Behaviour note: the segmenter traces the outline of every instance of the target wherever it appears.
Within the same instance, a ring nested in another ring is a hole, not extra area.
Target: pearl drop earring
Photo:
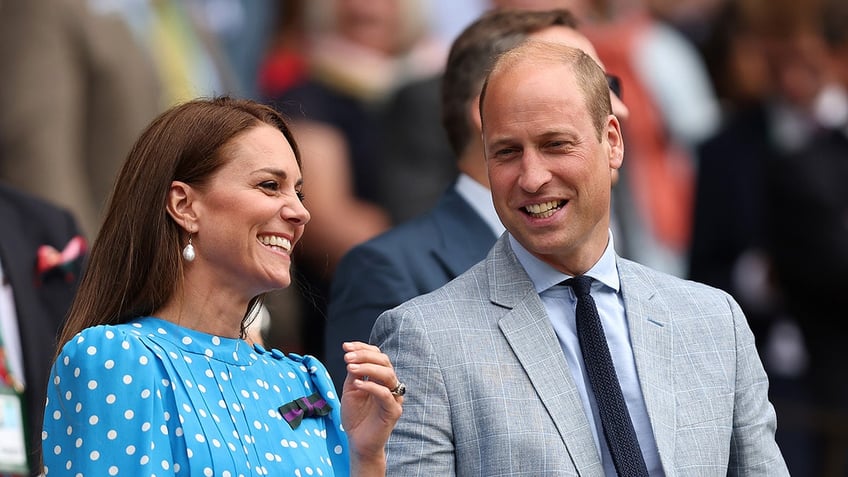
[[[191,262],[195,259],[196,255],[194,247],[192,243],[192,235],[190,233],[188,243],[182,251],[182,256],[187,262]]]

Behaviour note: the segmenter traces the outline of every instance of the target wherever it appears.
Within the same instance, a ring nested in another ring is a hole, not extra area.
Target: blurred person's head
[[[827,47],[830,67],[834,77],[843,87],[848,88],[848,2],[844,0],[824,0],[821,21],[823,36]]]
[[[480,130],[478,98],[484,79],[498,55],[517,45],[528,38],[536,38],[570,45],[584,50],[600,64],[597,54],[589,41],[577,29],[577,21],[568,10],[531,11],[527,10],[494,10],[485,14],[465,29],[453,43],[442,80],[442,121],[453,150],[460,159],[460,169],[483,184],[487,183],[485,165],[478,157],[479,150],[467,155],[468,149],[480,141]],[[614,98],[618,113],[625,118],[629,114],[620,99]]]
[[[391,56],[401,54],[411,48],[413,44],[425,34],[428,29],[426,11],[421,0],[309,0],[307,4],[307,18],[312,32],[332,32],[342,37],[347,41],[365,48]]]
[[[619,122],[612,113],[608,86],[604,73],[595,60],[580,50],[559,44],[529,40],[499,57],[481,90],[480,103],[484,149],[494,205],[500,219],[512,236],[536,257],[566,274],[580,275],[597,262],[607,245],[610,221],[610,205],[613,174],[623,163],[624,147]]]
[[[744,0],[742,4],[743,14],[748,15],[752,30],[762,41],[763,52],[768,72],[772,93],[801,110],[809,110],[827,79],[827,69],[823,38],[817,20],[818,2],[799,2],[795,0],[771,0],[767,2],[756,0]]]
[[[608,0],[491,0],[492,7],[496,9],[510,9],[538,11],[560,9],[566,9],[572,12],[578,20],[584,21],[594,17],[599,9],[606,10],[607,6]]]
[[[92,248],[88,264],[62,336],[64,343],[82,329],[98,324],[116,324],[151,313],[189,290],[193,293],[208,291],[213,282],[222,286],[214,291],[244,298],[246,318],[259,303],[264,292],[290,285],[289,255],[310,216],[300,201],[300,156],[296,142],[283,118],[270,107],[246,100],[219,98],[191,101],[166,110],[145,129],[135,143],[117,177],[102,226]],[[192,243],[192,260],[181,254],[186,246]],[[107,289],[118,290],[113,294],[102,294]]]

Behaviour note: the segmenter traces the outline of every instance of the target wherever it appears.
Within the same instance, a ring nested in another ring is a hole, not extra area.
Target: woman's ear
[[[181,225],[187,232],[192,233],[196,231],[194,225],[197,219],[194,207],[195,190],[189,185],[180,181],[172,181],[167,197],[166,208],[169,214],[176,223]]]

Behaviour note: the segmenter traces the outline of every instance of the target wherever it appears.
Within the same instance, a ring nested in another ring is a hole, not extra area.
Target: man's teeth
[[[561,202],[557,201],[549,201],[542,203],[538,204],[534,204],[526,206],[525,209],[528,213],[538,218],[545,218],[551,216],[557,210],[561,207]]]
[[[272,247],[278,247],[286,251],[291,251],[291,244],[290,240],[282,237],[274,236],[261,236],[260,240],[264,245]]]

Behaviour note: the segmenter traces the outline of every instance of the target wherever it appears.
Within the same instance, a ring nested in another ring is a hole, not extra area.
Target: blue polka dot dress
[[[341,426],[340,404],[324,366],[311,356],[285,355],[237,340],[204,334],[151,316],[114,326],[99,326],[86,329],[65,345],[51,372],[42,438],[45,473],[50,476],[204,476],[227,477],[270,476],[325,477],[349,474],[347,439]],[[324,417],[306,417],[295,430],[281,417],[279,406],[318,392],[333,409]]]

